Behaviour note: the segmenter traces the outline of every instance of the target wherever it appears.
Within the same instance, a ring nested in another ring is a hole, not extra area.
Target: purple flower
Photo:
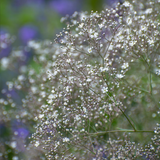
[[[29,131],[26,127],[25,124],[22,123],[22,122],[15,120],[13,120],[12,123],[12,130],[16,138],[17,137],[21,139],[23,139],[27,138],[28,134],[29,136]]]
[[[21,152],[22,150],[22,152],[25,151],[25,147],[24,146],[26,142],[26,138],[27,138],[30,132],[29,131],[25,125],[26,124],[24,124],[21,122],[17,120],[13,120],[12,122],[11,120],[12,132],[13,134],[11,146],[13,147],[11,148],[16,148],[17,150]]]
[[[14,134],[18,137],[24,139],[29,135],[29,131],[25,128],[21,128],[23,127],[15,129],[14,130]]]
[[[27,44],[28,41],[36,38],[38,34],[38,32],[36,28],[36,27],[28,25],[26,25],[22,27],[19,32],[19,36],[20,40],[23,40],[21,41],[25,44]]]
[[[11,51],[11,46],[10,45],[5,48],[1,50],[0,51],[0,59],[2,59],[4,57],[10,56],[9,55]]]
[[[20,98],[16,91],[14,90],[16,89],[13,89],[9,90],[5,90],[7,91],[3,94],[8,95],[10,95],[13,99],[14,100],[18,102],[20,102]]]
[[[113,7],[115,7],[118,2],[120,2],[121,4],[122,0],[105,0],[108,6]]]
[[[52,8],[57,12],[62,15],[70,14],[68,15],[70,15],[74,13],[74,11],[77,11],[78,9],[79,4],[78,1],[64,0],[53,0],[53,2],[52,0],[50,4],[51,8]]]
[[[3,33],[0,33],[0,59],[4,57],[6,57],[10,54],[11,50],[11,42],[9,34],[5,33],[1,32]]]

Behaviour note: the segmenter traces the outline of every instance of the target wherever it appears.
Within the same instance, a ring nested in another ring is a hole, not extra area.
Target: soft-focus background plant
[[[27,114],[31,112],[35,113],[35,117],[40,111],[35,108],[28,108],[32,111],[30,111],[25,110],[25,101],[23,100],[26,95],[31,92],[29,86],[27,89],[27,85],[34,84],[35,74],[36,72],[38,74],[43,67],[40,63],[36,63],[36,60],[33,60],[34,55],[38,54],[39,58],[38,60],[42,62],[44,57],[39,55],[40,51],[45,55],[45,49],[55,50],[56,44],[52,49],[50,45],[54,40],[56,34],[60,32],[65,25],[60,22],[60,18],[66,14],[71,15],[76,11],[100,11],[106,7],[104,6],[114,7],[118,0],[43,0],[0,0],[0,60],[1,64],[0,73],[0,90],[3,90],[0,94],[0,104],[6,104],[0,106],[2,109],[0,115],[0,159],[15,160],[25,158],[27,153],[24,145],[28,144],[29,140],[27,139],[35,130],[35,123],[33,115]],[[131,103],[133,107],[131,111],[127,111],[125,112],[131,114],[131,112],[137,115],[142,121],[142,123],[135,119],[136,127],[140,130],[146,126],[151,125],[159,120],[157,110],[153,110],[148,106],[150,112],[148,113],[147,109],[142,109],[143,113],[141,118],[140,110],[136,110],[138,103],[134,98]],[[112,124],[114,126],[123,128],[123,124],[119,123],[125,119],[122,115],[117,119],[113,119]],[[30,40],[40,41],[45,40],[45,42],[29,44],[36,50],[28,49],[27,44]],[[40,159],[41,154],[40,154],[38,149],[33,155],[34,159]],[[17,88],[13,88],[12,78],[14,80],[18,79],[17,83],[22,82],[22,84],[16,84]],[[146,87],[148,80],[143,77],[143,88]],[[151,101],[151,98],[144,99],[142,102],[147,106],[147,101]],[[140,141],[142,137],[142,133],[137,136],[133,135]],[[26,78],[22,75],[26,73],[29,75],[28,80],[28,84]],[[36,85],[41,84],[41,80],[37,79]],[[49,59],[52,59],[51,55],[45,56]],[[32,85],[32,92],[35,91],[34,85]],[[133,73],[139,68],[134,68]],[[148,141],[146,137],[146,142],[143,141],[144,145]],[[154,81],[159,81],[156,77]],[[158,109],[159,102],[156,103]],[[154,118],[153,122],[149,121]],[[143,136],[147,137],[148,133]],[[148,124],[144,124],[145,120]],[[10,99],[8,100],[4,101],[4,99]],[[147,138],[150,139],[151,135]],[[6,58],[10,56],[10,59]],[[20,87],[24,85],[24,88]],[[28,97],[29,100],[32,97]],[[21,91],[16,91],[22,89]],[[32,102],[34,102],[33,98]],[[41,74],[42,75],[46,73]]]

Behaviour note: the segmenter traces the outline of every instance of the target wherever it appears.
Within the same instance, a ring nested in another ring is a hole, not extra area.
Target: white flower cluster
[[[34,62],[39,65],[37,70],[31,66],[26,72],[27,76],[19,75],[15,83],[8,82],[9,88],[25,88],[29,94],[22,100],[23,111],[17,111],[17,119],[25,119],[25,121],[35,121],[36,125],[36,130],[27,149],[29,153],[33,148],[48,160],[57,159],[123,159],[139,159],[143,157],[153,159],[159,158],[158,152],[158,135],[155,139],[155,147],[151,147],[147,154],[146,151],[146,146],[139,147],[135,142],[131,142],[127,136],[120,133],[125,132],[144,133],[140,131],[133,125],[143,122],[141,114],[145,109],[149,110],[148,114],[152,113],[150,117],[155,119],[159,116],[151,116],[157,112],[157,102],[160,91],[159,79],[160,49],[160,24],[158,18],[158,9],[151,7],[160,3],[157,0],[152,4],[148,2],[145,10],[136,9],[136,0],[132,4],[126,1],[121,6],[119,2],[115,8],[107,9],[100,12],[93,12],[89,15],[85,12],[80,13],[76,12],[70,18],[66,28],[59,34],[55,40],[58,44],[47,41],[40,43],[31,40],[28,44],[35,52]],[[142,126],[149,129],[148,134],[153,123],[150,118]],[[0,103],[5,106],[13,102],[12,100],[6,101],[2,99]],[[8,68],[7,60],[3,59],[3,66]],[[140,141],[140,136],[133,136],[133,140]],[[136,115],[134,124],[129,117],[131,116],[133,120]],[[5,107],[1,114],[6,114]],[[66,21],[67,17],[61,20]],[[153,19],[153,13],[156,15]],[[126,128],[132,128],[127,130]]]

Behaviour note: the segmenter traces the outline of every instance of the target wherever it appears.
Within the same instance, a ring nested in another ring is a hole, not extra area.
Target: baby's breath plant
[[[34,50],[35,54],[33,61],[23,74],[19,75],[9,88],[27,91],[28,94],[22,100],[22,106],[18,113],[17,119],[34,126],[35,131],[30,138],[29,144],[26,144],[26,159],[46,159],[50,160],[59,159],[85,159],[89,160],[116,159],[148,159],[155,160],[160,158],[160,132],[159,130],[160,96],[160,25],[159,18],[160,0],[151,1],[147,0],[143,8],[136,8],[137,2],[130,3],[126,1],[122,4],[118,3],[115,8],[106,9],[100,12],[91,12],[91,14],[84,12],[80,13],[76,12],[70,17],[66,17],[62,18],[62,22],[66,22],[67,27],[57,35],[54,44],[49,41],[40,42],[30,41],[27,48]],[[2,99],[0,104],[5,105],[4,101]],[[17,113],[11,114],[16,117]],[[12,103],[12,100],[8,101]]]

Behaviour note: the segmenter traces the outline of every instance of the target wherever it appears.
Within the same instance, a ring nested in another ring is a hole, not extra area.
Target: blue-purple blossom
[[[29,131],[25,128],[19,127],[21,128],[13,128],[13,131],[15,136],[23,139],[27,138],[28,134],[29,136]]]
[[[23,26],[21,29],[20,27],[19,33],[19,37],[21,41],[25,44],[27,44],[27,42],[33,39],[37,38],[38,34],[37,28],[34,26],[28,25]]]
[[[29,131],[26,127],[26,124],[23,124],[23,123],[16,120],[12,120],[12,124],[11,122],[12,128],[12,132],[16,138],[17,137],[23,139],[27,138],[28,134],[29,136]]]
[[[62,15],[70,14],[68,15],[70,15],[74,13],[74,11],[77,11],[79,9],[80,3],[76,0],[75,1],[71,0],[52,0],[50,3],[51,8],[52,8],[57,12]]]
[[[2,32],[0,34],[0,59],[4,57],[6,57],[10,54],[11,50],[11,44],[10,35],[6,33]]]
[[[124,1],[122,0],[105,0],[106,4],[111,7],[115,7],[119,1],[121,3]]]

